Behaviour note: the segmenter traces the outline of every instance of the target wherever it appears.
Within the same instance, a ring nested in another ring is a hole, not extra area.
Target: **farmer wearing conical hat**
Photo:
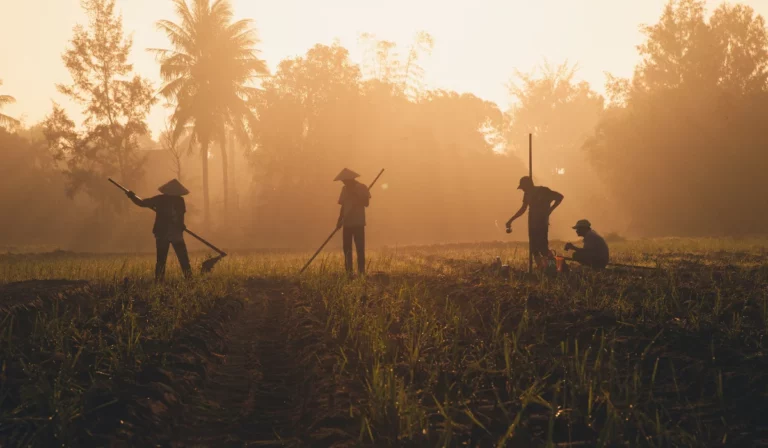
[[[186,209],[183,196],[190,193],[178,180],[174,179],[158,188],[162,194],[142,200],[137,198],[133,191],[127,191],[127,196],[138,206],[154,209],[156,216],[153,228],[153,233],[156,239],[157,256],[155,274],[156,280],[163,281],[166,263],[170,245],[172,245],[179,261],[184,275],[189,278],[192,273],[187,248],[183,238],[183,233],[186,228],[184,222],[184,216]]]
[[[572,257],[574,261],[576,261],[583,265],[599,269],[605,268],[609,261],[609,249],[605,240],[595,231],[591,227],[591,223],[585,219],[581,219],[573,227],[576,231],[577,235],[583,238],[584,244],[583,248],[578,248],[569,242],[565,246],[566,251],[571,250],[575,251]]]
[[[544,186],[535,186],[530,176],[525,176],[520,179],[518,188],[524,192],[522,207],[518,211],[506,224],[507,233],[511,232],[511,223],[523,215],[529,207],[528,218],[529,238],[531,246],[531,251],[534,257],[545,257],[549,255],[548,242],[549,215],[560,205],[564,197],[561,193],[552,190]]]
[[[354,240],[357,256],[358,273],[362,276],[365,272],[365,227],[366,223],[365,210],[368,205],[371,196],[367,186],[355,180],[360,175],[350,170],[345,167],[334,180],[343,182],[343,187],[338,202],[341,206],[340,213],[337,223],[337,229],[343,228],[343,250],[345,258],[345,266],[347,274],[353,274],[353,263],[352,244]]]

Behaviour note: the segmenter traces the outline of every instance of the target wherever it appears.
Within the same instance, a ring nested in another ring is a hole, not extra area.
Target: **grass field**
[[[62,253],[0,256],[0,446],[549,446],[768,446],[768,358],[765,353],[768,318],[768,240],[671,239],[624,242],[611,245],[612,261],[658,269],[611,268],[601,273],[575,268],[566,276],[527,275],[527,251],[522,245],[494,243],[388,249],[369,254],[369,276],[348,281],[342,274],[339,253],[322,255],[302,277],[296,276],[307,254],[234,254],[220,263],[210,275],[184,283],[172,255],[168,283],[152,283],[153,261],[150,257],[96,256]],[[513,266],[511,278],[502,278],[487,267],[497,255]]]

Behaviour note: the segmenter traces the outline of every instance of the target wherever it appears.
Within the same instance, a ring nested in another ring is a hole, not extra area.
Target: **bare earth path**
[[[247,285],[249,299],[241,314],[233,320],[224,342],[225,351],[210,365],[208,379],[199,398],[187,404],[185,421],[177,433],[180,439],[173,446],[200,447],[286,446],[297,445],[295,430],[301,417],[303,373],[297,359],[298,355],[292,349],[286,326],[291,298],[286,292],[290,287],[253,281]]]

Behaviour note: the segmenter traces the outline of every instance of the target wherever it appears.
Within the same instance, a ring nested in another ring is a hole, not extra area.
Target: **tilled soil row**
[[[296,294],[292,286],[253,280],[247,283],[248,300],[241,314],[233,321],[222,341],[223,352],[217,356],[209,371],[209,377],[196,397],[188,402],[184,413],[187,417],[183,421],[174,446],[238,447],[243,446],[306,446],[300,440],[308,396],[305,386],[306,370],[301,354],[303,350],[297,346],[301,342],[293,338],[297,313],[293,313]]]
[[[181,419],[183,397],[194,392],[205,379],[209,360],[220,348],[217,344],[227,324],[242,308],[242,303],[234,297],[222,298],[210,309],[174,333],[170,339],[153,339],[138,335],[132,357],[127,355],[120,358],[125,363],[106,371],[101,370],[109,351],[125,349],[110,332],[111,316],[88,318],[97,301],[104,296],[104,289],[84,281],[49,280],[13,283],[0,287],[0,295],[5,308],[0,308],[0,318],[6,325],[7,332],[13,331],[13,339],[6,338],[0,358],[0,412],[0,446],[56,446],[63,444],[74,446],[163,446],[173,440],[175,423]],[[65,331],[72,325],[80,329],[72,332],[74,338],[101,333],[104,347],[97,346],[91,339],[81,345],[64,348],[29,345],[29,335],[33,328],[48,324],[47,318],[60,320]]]

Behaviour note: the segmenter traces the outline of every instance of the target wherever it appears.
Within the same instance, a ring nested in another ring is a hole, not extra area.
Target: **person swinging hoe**
[[[185,202],[183,196],[190,193],[178,180],[174,179],[158,188],[162,194],[146,199],[139,199],[133,191],[128,190],[126,194],[137,206],[153,209],[156,213],[153,229],[153,233],[155,237],[157,254],[155,274],[156,281],[163,281],[169,246],[173,246],[185,277],[190,278],[192,274],[187,248],[182,234],[186,228],[184,222],[184,215],[186,211]]]
[[[560,204],[564,197],[561,193],[552,190],[544,186],[535,186],[532,180],[529,176],[525,176],[520,179],[518,188],[524,192],[523,203],[521,207],[518,211],[506,224],[506,232],[511,234],[511,225],[516,219],[520,217],[530,208],[528,215],[529,233],[529,239],[533,256],[538,259],[549,256],[548,239],[549,216]]]

